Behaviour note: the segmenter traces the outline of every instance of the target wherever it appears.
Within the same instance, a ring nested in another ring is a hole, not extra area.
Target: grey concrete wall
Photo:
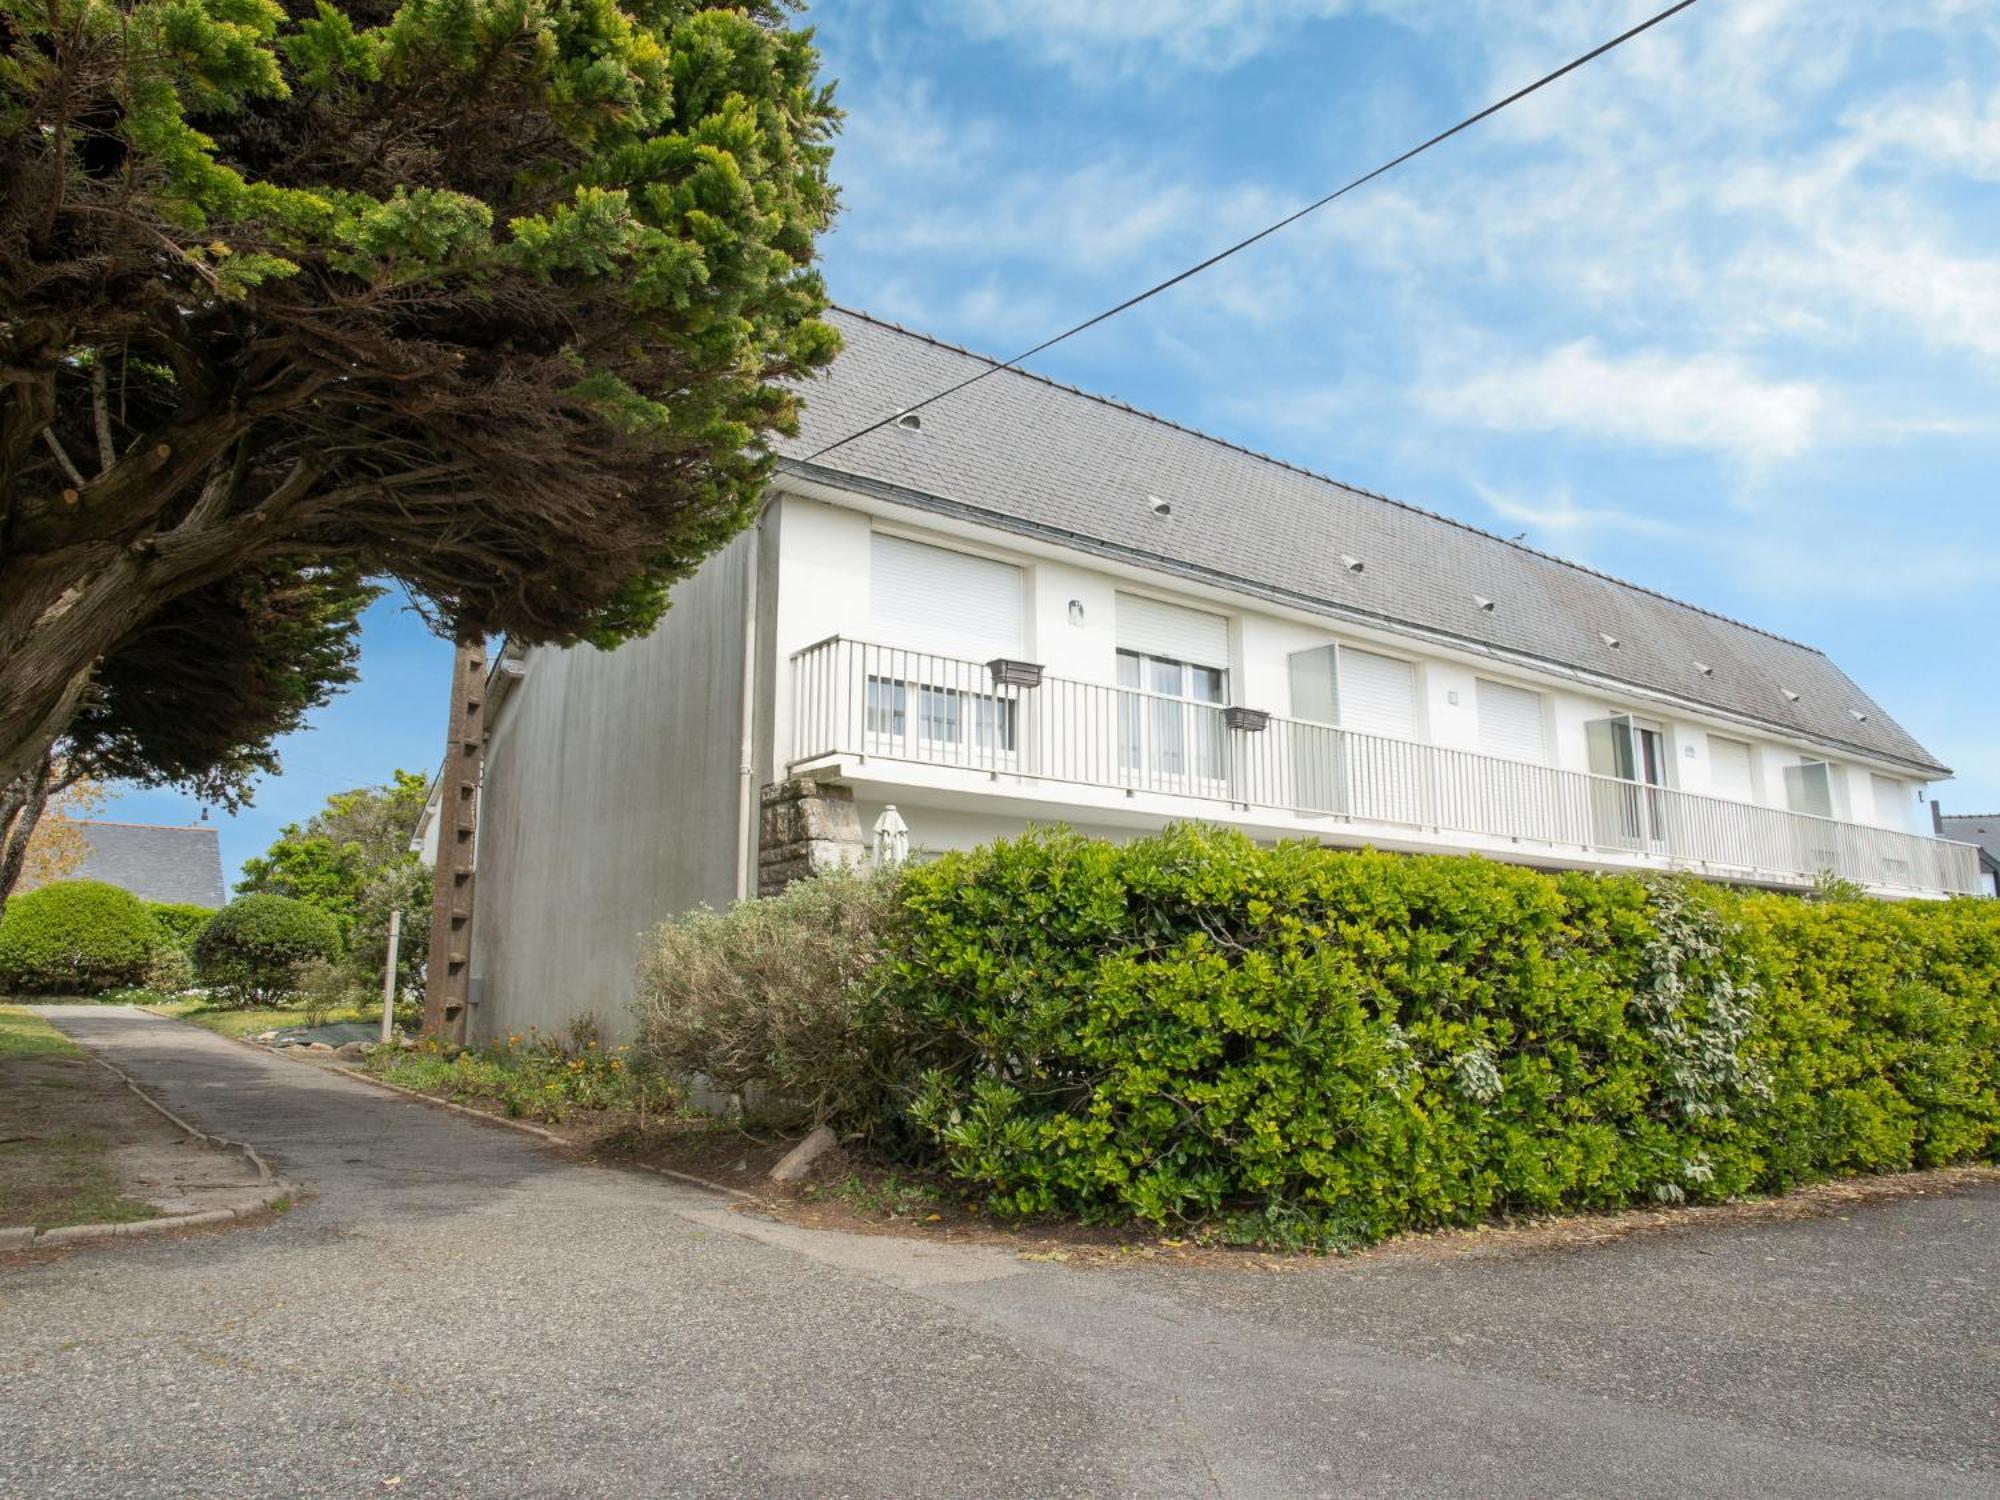
[[[736,885],[744,600],[752,549],[746,534],[674,590],[672,606],[653,635],[606,653],[590,647],[535,649],[491,725],[483,787],[475,898],[473,1039],[561,1026],[577,1014],[595,1014],[609,1039],[629,1039],[633,972],[643,934],[665,918],[703,903],[721,907],[734,898]]]

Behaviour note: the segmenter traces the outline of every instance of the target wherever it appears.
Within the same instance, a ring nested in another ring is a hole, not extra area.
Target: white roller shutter
[[[1714,795],[1746,803],[1755,802],[1752,750],[1748,743],[1710,734],[1708,738],[1711,786]]]
[[[1145,597],[1121,593],[1117,594],[1116,644],[1121,649],[1224,670],[1229,666],[1228,625],[1226,617]]]
[[[1418,738],[1414,664],[1407,661],[1343,646],[1339,654],[1339,705],[1342,728],[1363,733],[1409,740]]]
[[[1911,822],[1910,811],[1913,801],[1902,782],[1876,773],[1870,773],[1876,824],[1884,828],[1908,830]]]
[[[1480,749],[1483,753],[1505,759],[1541,764],[1547,760],[1542,695],[1530,690],[1481,678],[1475,681]]]
[[[995,560],[919,543],[894,535],[876,532],[872,538],[870,592],[872,632],[876,644],[985,662],[1000,656],[1019,656],[1023,649],[1023,580],[1020,568]]]

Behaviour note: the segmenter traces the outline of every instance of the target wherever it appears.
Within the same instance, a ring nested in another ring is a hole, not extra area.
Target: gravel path
[[[198,1125],[254,1144],[313,1198],[266,1226],[0,1265],[0,1496],[1335,1495],[1994,1495],[2000,1492],[1995,1277],[2000,1188],[1859,1206],[1848,1216],[1649,1235],[1593,1247],[1222,1269],[1158,1266],[1095,1272],[1020,1261],[1004,1250],[808,1231],[732,1213],[723,1200],[655,1178],[578,1165],[531,1142],[142,1012],[77,1006],[48,1014]]]

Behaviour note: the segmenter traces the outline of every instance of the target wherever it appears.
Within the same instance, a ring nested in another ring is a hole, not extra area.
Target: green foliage
[[[201,931],[215,914],[215,910],[189,903],[148,902],[144,903],[145,909],[152,916],[164,945],[186,951],[191,950]]]
[[[359,1011],[368,1002],[369,996],[354,983],[352,976],[344,967],[326,958],[311,958],[298,965],[294,972],[293,991],[295,1002],[304,1013],[304,1024],[314,1027],[324,1025],[333,1014]]]
[[[240,1007],[276,1004],[294,994],[300,968],[312,960],[333,960],[340,954],[339,930],[333,918],[310,903],[275,894],[252,894],[237,898],[215,915],[197,940],[194,955],[197,977],[227,1003]]]
[[[187,993],[196,986],[191,944],[185,947],[171,941],[159,943],[147,964],[143,978],[143,988],[151,997],[171,999]],[[131,1003],[149,1003],[144,1001],[135,1001]]]
[[[637,1009],[643,1051],[648,1060],[673,1076],[702,1076],[765,1115],[799,1115],[815,1123],[832,1117],[850,1128],[880,1124],[894,1113],[894,1099],[885,1091],[885,1043],[859,984],[879,956],[881,931],[893,907],[893,877],[832,870],[795,884],[776,898],[740,902],[722,913],[704,908],[657,928],[640,962]]]
[[[1219,1237],[1326,1246],[1506,1214],[1602,1209],[1642,1201],[1714,1200],[1828,1177],[1990,1157],[2000,1137],[2000,907],[1807,901],[1677,881],[1547,874],[1481,860],[1334,852],[1300,844],[1261,849],[1238,835],[1186,826],[1120,847],[1054,831],[947,856],[903,874],[887,955],[871,980],[911,1063],[927,1067],[910,1112],[944,1167],[1002,1213],[1205,1226]]]
[[[81,880],[58,882],[11,899],[0,922],[0,992],[88,995],[140,982],[161,936],[145,905],[127,891],[100,882]]]
[[[403,1087],[469,1104],[496,1106],[509,1117],[559,1123],[577,1110],[631,1110],[645,1112],[673,1108],[679,1091],[621,1047],[606,1048],[588,1031],[560,1039],[532,1031],[489,1046],[452,1050],[428,1040],[409,1050],[382,1048],[367,1054],[367,1069]]]
[[[336,793],[306,824],[288,824],[264,856],[247,859],[238,892],[276,894],[302,901],[326,913],[336,922],[355,985],[379,984],[385,953],[389,912],[400,904],[407,930],[398,969],[406,984],[416,982],[421,972],[423,944],[415,939],[430,908],[430,876],[408,847],[428,795],[428,779],[421,774],[397,769],[388,783]]]
[[[336,616],[364,577],[394,580],[441,632],[608,646],[653,628],[673,586],[750,521],[774,462],[769,440],[796,427],[803,385],[837,350],[814,252],[836,209],[829,169],[838,117],[811,38],[786,0],[534,5],[417,0],[0,0],[0,356],[7,368],[10,420],[0,424],[0,467],[8,477],[6,588],[0,588],[0,781],[38,758],[73,677],[204,589],[220,610],[255,619],[238,585],[327,583]],[[295,706],[344,670],[345,628],[274,652],[260,667],[300,667],[292,683],[261,680],[250,707]],[[181,674],[204,666],[210,642],[183,617],[154,641]],[[175,745],[174,766],[242,786],[227,744]],[[178,724],[201,741],[215,720],[184,712]]]

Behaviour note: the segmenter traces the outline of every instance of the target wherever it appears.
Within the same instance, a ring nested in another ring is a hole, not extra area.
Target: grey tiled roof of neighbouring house
[[[1887,759],[1933,776],[1950,773],[1824,655],[1811,648],[1406,504],[1369,493],[1039,376],[1007,369],[922,410],[915,432],[891,424],[809,463],[815,450],[993,365],[987,358],[860,314],[838,309],[830,315],[846,346],[827,374],[808,384],[801,433],[777,447],[791,473],[1169,571],[1310,610],[1586,678],[1607,679],[1789,736]],[[1156,515],[1150,497],[1166,501],[1172,514]]]
[[[1939,821],[1940,835],[1946,839],[1978,845],[1989,858],[1989,862],[2000,866],[2000,813],[1988,814],[1941,815]]]
[[[170,826],[101,821],[80,821],[75,824],[87,844],[85,856],[70,878],[95,880],[122,888],[147,901],[186,903],[217,909],[226,901],[217,829],[207,826]]]

